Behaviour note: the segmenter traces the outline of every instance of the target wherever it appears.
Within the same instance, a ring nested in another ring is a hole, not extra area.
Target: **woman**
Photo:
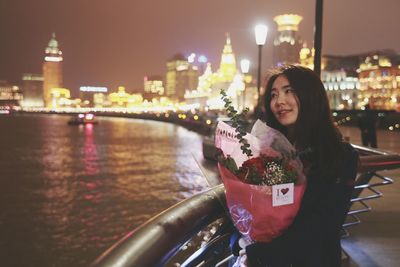
[[[245,248],[248,266],[266,266],[270,267],[281,266],[321,267],[340,266],[341,260],[341,247],[340,242],[341,228],[348,208],[358,164],[358,155],[351,145],[342,141],[342,136],[333,122],[325,89],[319,77],[310,69],[299,66],[287,66],[274,73],[270,78],[267,85],[264,99],[266,112],[265,118],[268,125],[282,132],[292,143],[299,152],[303,151],[302,159],[307,179],[307,188],[303,197],[300,209],[292,225],[286,230],[284,234],[269,243],[256,243],[249,245]]]

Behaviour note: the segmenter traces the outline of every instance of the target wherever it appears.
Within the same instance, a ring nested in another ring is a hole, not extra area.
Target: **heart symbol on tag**
[[[284,196],[289,190],[289,188],[282,188],[281,191]]]

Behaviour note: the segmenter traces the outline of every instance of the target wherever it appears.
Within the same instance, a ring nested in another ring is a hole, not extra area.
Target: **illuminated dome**
[[[55,33],[53,33],[51,38],[45,51],[47,57],[48,56],[56,56],[61,57],[62,53],[58,46],[58,42],[55,38]],[[62,58],[61,59],[62,61]]]
[[[304,17],[294,14],[285,14],[274,17],[274,21],[278,24],[278,31],[298,31],[298,26],[301,21],[303,18]]]
[[[45,50],[46,55],[45,56],[45,61],[59,62],[63,60],[62,56],[62,52],[59,48],[58,46],[58,42],[55,38],[55,32],[54,34],[53,32],[52,37],[49,42],[48,45]]]
[[[53,33],[52,36],[51,40],[49,41],[48,46],[50,48],[54,48],[52,49],[57,48],[58,48],[58,42],[55,38],[55,36],[56,38],[55,33]]]

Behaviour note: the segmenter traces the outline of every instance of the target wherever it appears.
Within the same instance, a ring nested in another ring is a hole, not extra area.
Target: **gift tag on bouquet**
[[[272,205],[273,207],[291,204],[295,203],[294,202],[294,183],[287,183],[285,184],[273,185],[272,188]]]

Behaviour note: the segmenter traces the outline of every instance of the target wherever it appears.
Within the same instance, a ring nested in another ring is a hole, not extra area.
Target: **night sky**
[[[299,33],[309,46],[312,44],[315,7],[315,0],[145,0],[141,1],[133,0],[1,0],[0,5],[0,80],[6,80],[12,83],[20,83],[22,73],[41,73],[44,51],[54,31],[64,56],[64,85],[75,93],[80,85],[107,86],[113,91],[120,85],[126,86],[128,91],[132,92],[143,87],[143,77],[147,75],[164,74],[166,70],[166,61],[178,52],[188,55],[192,52],[206,55],[213,66],[213,72],[218,67],[226,32],[230,33],[234,52],[238,61],[244,57],[251,60],[253,69],[256,67],[257,51],[254,39],[253,27],[260,22],[267,24],[270,29],[263,52],[263,68],[271,67],[272,41],[276,32],[276,25],[272,17],[286,13],[294,13],[303,16]],[[380,49],[390,48],[400,53],[400,31],[399,0],[324,0],[323,54],[346,55]]]

